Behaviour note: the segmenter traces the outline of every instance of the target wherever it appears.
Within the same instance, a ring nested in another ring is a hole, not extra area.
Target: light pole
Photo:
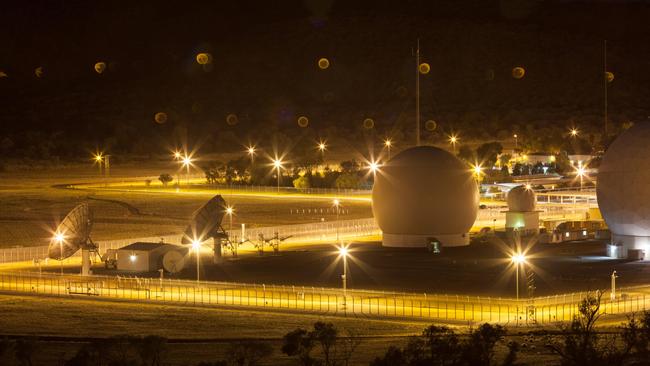
[[[513,136],[515,140],[515,149],[518,149],[518,136],[519,135],[515,134]]]
[[[584,167],[580,163],[577,169],[576,168],[576,173],[580,179],[580,191],[584,190],[583,189],[583,179],[586,174],[586,171]]]
[[[480,186],[482,171],[483,168],[482,167],[480,164],[476,163],[472,168],[474,174],[476,178],[477,185],[479,186],[479,190],[480,190]]]
[[[343,293],[343,306],[344,310],[346,308],[347,286],[347,264],[348,248],[344,246],[340,246],[339,249],[339,254],[343,259],[343,273],[341,277],[342,281]]]
[[[616,270],[614,270],[611,275],[611,293],[610,298],[612,301],[616,300],[616,278],[618,277],[617,274]]]
[[[324,154],[327,147],[326,142],[321,140],[317,145],[317,147],[321,154],[321,157],[324,163]]]
[[[192,161],[191,157],[185,155],[182,160],[182,166],[186,168],[186,183],[189,187],[189,172]]]
[[[511,258],[512,261],[516,267],[516,299],[519,300],[519,269],[521,265],[525,264],[526,260],[526,259],[525,255],[520,252],[513,254]]]
[[[103,157],[102,153],[97,153],[94,155],[94,159],[95,161],[98,165],[99,171],[99,175],[101,179],[102,176],[102,165]]]
[[[255,152],[256,154],[256,149],[254,145],[252,145],[247,148],[247,153],[249,154],[251,161],[251,166],[252,166],[254,162]]]
[[[387,149],[388,153],[388,160],[392,159],[391,158],[391,154],[392,140],[388,138],[385,140],[384,141],[384,145]]]
[[[335,205],[336,211],[336,238],[337,244],[339,241],[339,223],[340,203],[339,199],[334,199],[333,202],[334,207]]]
[[[55,235],[55,241],[59,244],[60,250],[60,271],[62,275],[63,273],[63,243],[65,239],[65,237],[62,233],[58,232]]]
[[[192,243],[192,247],[196,252],[196,268],[197,284],[199,283],[200,279],[200,268],[199,270],[200,262],[200,252],[201,242],[197,240],[193,240]]]
[[[234,208],[230,206],[226,208],[226,213],[229,217],[229,231],[232,232],[233,218]]]
[[[280,190],[280,176],[282,164],[282,161],[278,158],[276,157],[273,162],[273,164],[275,168],[277,171],[277,191],[279,194]]]
[[[453,152],[455,155],[456,151],[456,143],[457,143],[459,138],[458,137],[457,135],[453,135],[453,134],[449,136],[449,142],[452,146]]]

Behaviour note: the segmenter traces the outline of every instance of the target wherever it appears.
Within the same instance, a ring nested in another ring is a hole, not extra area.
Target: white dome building
[[[472,172],[463,162],[445,150],[429,146],[420,146],[405,150],[396,155],[376,172],[372,195],[372,207],[375,219],[383,232],[383,245],[390,247],[425,247],[434,242],[440,243],[444,246],[457,246],[469,244],[469,231],[474,223],[477,215],[479,199],[479,193]]]
[[[513,188],[508,191],[507,196],[508,211],[506,211],[506,230],[515,230],[522,231],[527,234],[534,234],[539,232],[539,213],[536,209],[536,194],[532,188],[528,188],[524,185],[520,185]]]
[[[600,210],[606,222],[612,233],[612,242],[615,252],[609,254],[618,257],[627,257],[629,249],[635,249],[643,252],[644,257],[650,255],[650,123],[635,123],[635,125],[623,133],[614,141],[605,154],[598,172],[597,189],[597,197]]]

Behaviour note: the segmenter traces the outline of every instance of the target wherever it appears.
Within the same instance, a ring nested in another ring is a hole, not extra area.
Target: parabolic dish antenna
[[[69,257],[76,253],[79,249],[94,249],[94,245],[90,239],[90,233],[92,228],[93,220],[92,212],[87,204],[83,203],[72,209],[58,226],[54,236],[50,242],[48,249],[48,256],[52,259],[61,260]]]
[[[190,223],[183,234],[181,241],[182,244],[194,244],[195,241],[201,243],[211,238],[213,239],[214,263],[220,263],[222,256],[222,244],[230,245],[227,234],[220,225],[227,209],[225,200],[220,195],[216,195],[195,212]],[[235,246],[232,253],[236,253],[236,248]]]
[[[216,195],[195,212],[194,213],[191,222],[184,232],[181,242],[184,244],[191,244],[195,241],[203,242],[211,238],[215,237],[221,228],[221,223],[226,211],[226,203],[221,195]]]
[[[174,274],[182,271],[185,265],[185,258],[188,250],[180,251],[182,250],[171,250],[164,254],[162,261],[162,265],[164,270],[170,273]]]

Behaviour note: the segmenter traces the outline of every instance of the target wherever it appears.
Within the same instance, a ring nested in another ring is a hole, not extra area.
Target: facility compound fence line
[[[238,229],[228,231],[232,242],[256,241],[261,236],[268,240],[276,236],[287,239],[283,242],[317,241],[334,240],[337,236],[343,239],[381,235],[381,231],[373,218],[345,220],[267,227],[251,228],[246,229],[244,233]],[[46,260],[48,246],[36,246],[34,247],[21,247],[0,249],[0,263],[5,263]],[[150,242],[181,243],[181,235],[169,235],[131,238],[115,240],[97,241],[99,252],[103,254],[109,249],[117,249],[135,242]],[[587,211],[587,207],[558,210],[550,207],[545,207],[540,214],[542,219],[574,219],[584,216]],[[505,217],[504,208],[491,208],[479,210],[476,221],[474,226],[489,226],[497,220],[502,221]],[[79,251],[74,256],[80,256]]]
[[[341,290],[323,288],[214,282],[201,282],[160,279],[98,276],[86,277],[45,273],[2,273],[0,275],[0,291],[8,293],[23,293],[74,298],[95,298],[186,306],[217,307],[231,307],[325,314],[438,321],[472,324],[486,322],[513,325],[539,325],[570,321],[578,312],[578,305],[587,293],[518,300],[470,296],[436,295],[371,291],[348,291],[346,296]],[[602,297],[599,313],[613,315],[626,314],[650,309],[650,287],[619,289],[624,295],[613,299]]]
[[[364,219],[344,220],[281,226],[266,227],[246,229],[243,238],[241,230],[232,230],[228,232],[230,237],[233,242],[257,241],[260,234],[267,240],[272,238],[276,235],[281,238],[287,238],[284,242],[316,241],[331,240],[335,239],[337,235],[341,238],[346,239],[382,234],[373,218]],[[36,246],[34,247],[21,247],[0,249],[0,263],[8,263],[30,261],[45,261],[48,256],[48,246]],[[182,235],[173,235],[169,236],[155,236],[103,241],[96,241],[102,255],[109,249],[117,249],[135,242],[161,242],[177,244],[181,243]],[[73,257],[81,256],[78,251]],[[242,245],[251,245],[249,242]]]

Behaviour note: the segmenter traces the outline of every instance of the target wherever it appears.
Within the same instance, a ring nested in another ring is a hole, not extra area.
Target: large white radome
[[[597,192],[598,204],[603,216],[613,235],[613,241],[623,244],[629,249],[640,249],[647,250],[650,234],[650,123],[638,123],[623,133],[614,141],[605,154],[598,173]]]
[[[426,245],[429,238],[436,238],[445,246],[465,245],[469,243],[468,233],[476,219],[479,197],[476,183],[470,169],[460,160],[445,150],[429,146],[419,146],[402,151],[380,168],[376,175],[372,195],[374,217],[383,232],[383,246],[422,247]]]

